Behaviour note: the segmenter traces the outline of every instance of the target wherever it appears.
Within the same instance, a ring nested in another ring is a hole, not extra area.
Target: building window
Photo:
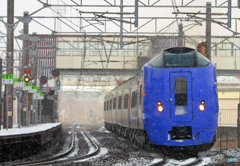
[[[73,44],[74,48],[73,46],[73,55],[76,56],[83,56],[84,54],[84,42],[74,41]]]
[[[107,101],[107,110],[109,110],[109,101]]]
[[[106,102],[104,102],[104,111],[106,111]]]
[[[102,54],[102,45],[100,43],[96,42],[91,42],[93,43],[89,44],[89,49],[88,47],[89,51],[89,56],[101,56]]]
[[[118,56],[118,44],[114,43],[105,43],[105,48],[108,55],[113,56]]]
[[[58,47],[59,51],[58,49],[58,55],[70,55],[70,46],[71,48],[70,44],[70,40],[69,42],[67,41],[59,41],[58,43]]]

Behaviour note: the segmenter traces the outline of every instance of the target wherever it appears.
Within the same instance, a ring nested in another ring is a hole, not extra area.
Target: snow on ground
[[[106,133],[110,133],[111,135],[111,132],[106,129],[106,128],[102,126],[98,131],[102,131]]]
[[[7,136],[16,135],[27,134],[40,132],[45,131],[52,128],[57,126],[61,124],[62,123],[45,123],[47,124],[42,124],[26,127],[25,126],[21,128],[12,128],[7,130],[5,129],[0,130],[0,137]]]
[[[234,149],[224,150],[223,153],[224,154],[228,156],[230,156],[236,158],[240,158],[240,148],[236,149]]]
[[[69,135],[66,139],[66,140],[62,147],[63,147],[62,150],[57,154],[53,156],[58,156],[58,155],[67,151],[68,150],[69,150],[71,143],[72,137],[70,136]],[[71,134],[71,131],[69,131],[68,134]]]

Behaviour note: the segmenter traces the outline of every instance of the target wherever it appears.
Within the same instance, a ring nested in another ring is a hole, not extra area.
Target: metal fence
[[[237,126],[237,124],[238,110],[236,109],[220,109],[219,112],[218,121],[218,125],[230,125]]]

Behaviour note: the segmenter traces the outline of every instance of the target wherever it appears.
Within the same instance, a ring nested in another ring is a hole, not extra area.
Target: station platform
[[[14,128],[8,130],[4,129],[0,130],[0,158],[4,158],[8,161],[6,154],[10,155],[9,154],[9,151],[10,152],[12,156],[16,156],[18,158],[26,157],[37,153],[40,151],[50,143],[54,142],[58,137],[60,134],[62,130],[62,124],[60,123],[47,123],[43,124],[34,125],[27,127],[25,126],[21,128],[17,128],[17,126],[14,126]]]
[[[57,134],[57,133],[61,131],[61,128],[62,124],[60,123],[45,123],[47,124],[42,124],[34,125],[27,127],[17,128],[18,127],[14,126],[16,128],[9,129],[8,130],[4,129],[0,130],[0,145],[8,144],[10,143],[14,143],[15,141],[19,142],[19,140],[24,141],[22,140],[26,141],[29,140],[24,138],[38,137],[37,138],[39,141],[39,138],[42,145],[54,139],[54,138]]]

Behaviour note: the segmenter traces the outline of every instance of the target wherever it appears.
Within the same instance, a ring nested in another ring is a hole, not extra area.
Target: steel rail
[[[169,158],[166,156],[164,156],[162,160],[158,162],[148,165],[149,166],[160,166],[168,163],[169,162]]]
[[[182,166],[190,166],[195,165],[201,162],[202,160],[202,158],[198,156],[197,156],[195,160],[190,162],[186,164],[182,164]]]
[[[60,155],[58,156],[43,160],[44,161],[32,162],[31,164],[27,164],[27,166],[37,165],[48,164],[56,164],[65,162],[74,161],[79,160],[77,161],[81,160],[91,157],[99,153],[100,151],[100,146],[95,143],[89,134],[88,135],[85,131],[81,130],[93,145],[95,147],[95,151],[89,154],[82,156],[70,157],[66,159],[60,160],[58,159],[62,159],[61,158],[66,156],[67,154],[64,155],[64,154],[60,156]],[[18,166],[26,166],[21,164],[21,165]],[[72,140],[74,140],[73,138]]]

